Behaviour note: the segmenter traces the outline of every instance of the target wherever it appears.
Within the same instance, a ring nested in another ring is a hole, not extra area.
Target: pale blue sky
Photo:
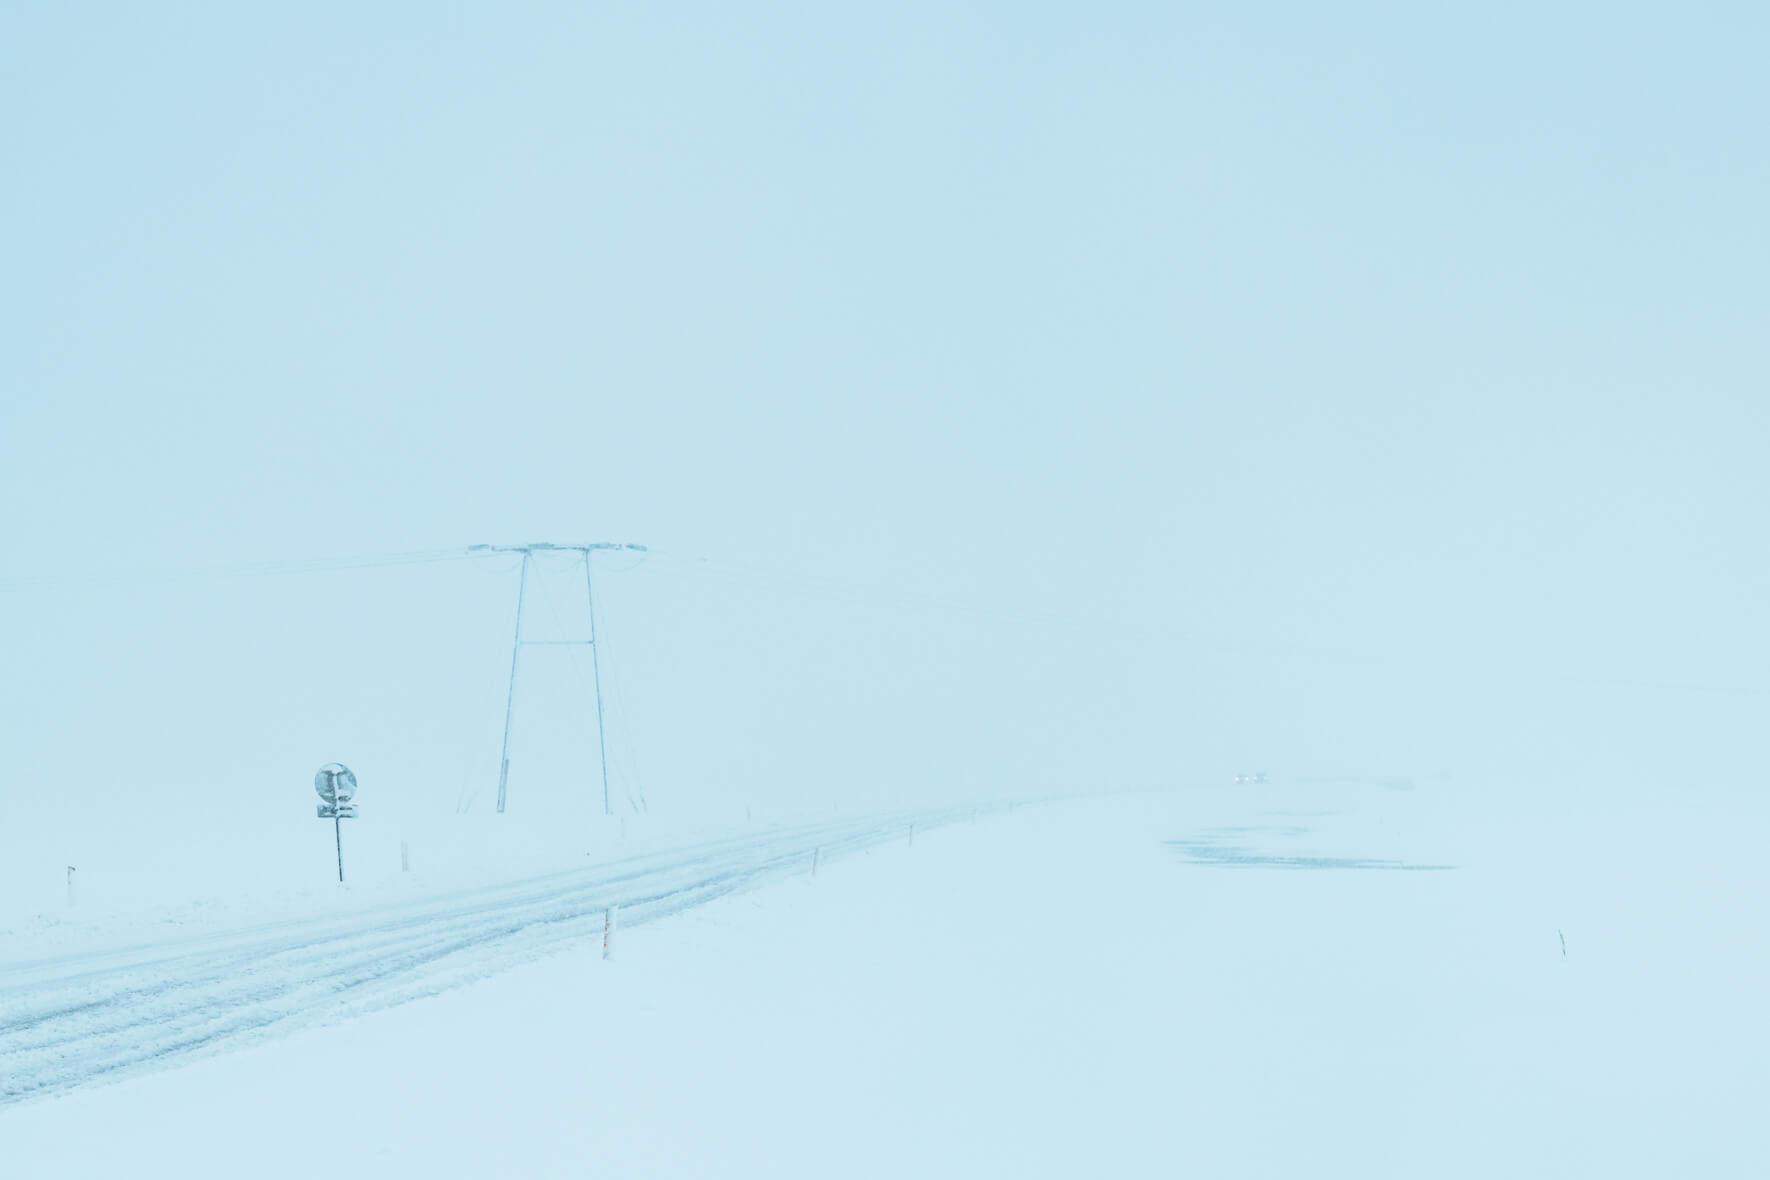
[[[10,652],[8,758],[90,784],[143,757],[237,736],[215,775],[270,780],[288,764],[347,759],[336,705],[291,689],[322,659],[351,661],[376,720],[350,738],[386,762],[481,781],[456,719],[498,713],[507,582],[455,569],[244,579],[166,576],[186,558],[240,563],[539,539],[628,539],[765,572],[717,577],[667,558],[608,580],[609,642],[621,648],[638,750],[667,795],[729,778],[792,795],[919,781],[981,791],[993,775],[1105,784],[1271,766],[1425,773],[1532,759],[1630,769],[1764,754],[1768,264],[1770,20],[1761,4],[939,5],[24,5],[0,12],[0,598]],[[415,673],[412,659],[440,634],[459,663]],[[290,742],[267,754],[267,716]]]

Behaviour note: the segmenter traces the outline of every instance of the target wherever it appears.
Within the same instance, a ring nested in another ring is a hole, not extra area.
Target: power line
[[[84,587],[112,584],[136,586],[144,582],[184,582],[215,578],[278,576],[461,561],[477,555],[470,549],[455,548],[298,559],[199,563],[182,562],[176,566],[157,569],[133,566],[124,574],[113,568],[42,576],[0,577],[0,593],[78,585]]]

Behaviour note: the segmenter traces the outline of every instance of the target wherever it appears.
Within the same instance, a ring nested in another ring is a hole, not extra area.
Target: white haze
[[[0,19],[0,495],[0,730],[12,827],[37,891],[90,848],[150,837],[172,859],[290,829],[320,842],[308,782],[323,761],[357,768],[366,816],[483,814],[494,800],[517,572],[511,557],[386,564],[481,543],[637,541],[653,552],[597,559],[615,802],[688,817],[1216,783],[1237,772],[1406,782],[1458,795],[1580,808],[1715,802],[1760,787],[1765,762],[1767,317],[1765,18],[1756,6],[1474,5],[1459,15],[1263,4],[1212,17],[1153,6],[896,6],[873,12],[770,6],[307,7],[291,12],[17,6]],[[518,695],[511,812],[578,814],[599,791],[582,652],[538,650]],[[536,619],[571,637],[577,575],[558,560],[540,569]]]

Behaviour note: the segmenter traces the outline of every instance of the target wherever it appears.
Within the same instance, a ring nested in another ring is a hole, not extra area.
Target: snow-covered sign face
[[[316,774],[314,782],[317,795],[329,805],[334,806],[349,803],[354,795],[358,783],[352,771],[341,764],[331,763],[321,768]]]

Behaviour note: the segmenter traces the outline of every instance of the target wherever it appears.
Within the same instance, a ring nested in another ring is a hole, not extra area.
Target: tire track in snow
[[[603,911],[618,904],[624,926],[643,924],[803,869],[814,847],[826,860],[901,836],[912,816],[812,825],[710,844],[351,916],[288,921],[187,940],[172,947],[152,945],[0,967],[0,1107],[157,1069],[449,990],[601,935]],[[913,816],[916,827],[930,828],[958,814]]]

